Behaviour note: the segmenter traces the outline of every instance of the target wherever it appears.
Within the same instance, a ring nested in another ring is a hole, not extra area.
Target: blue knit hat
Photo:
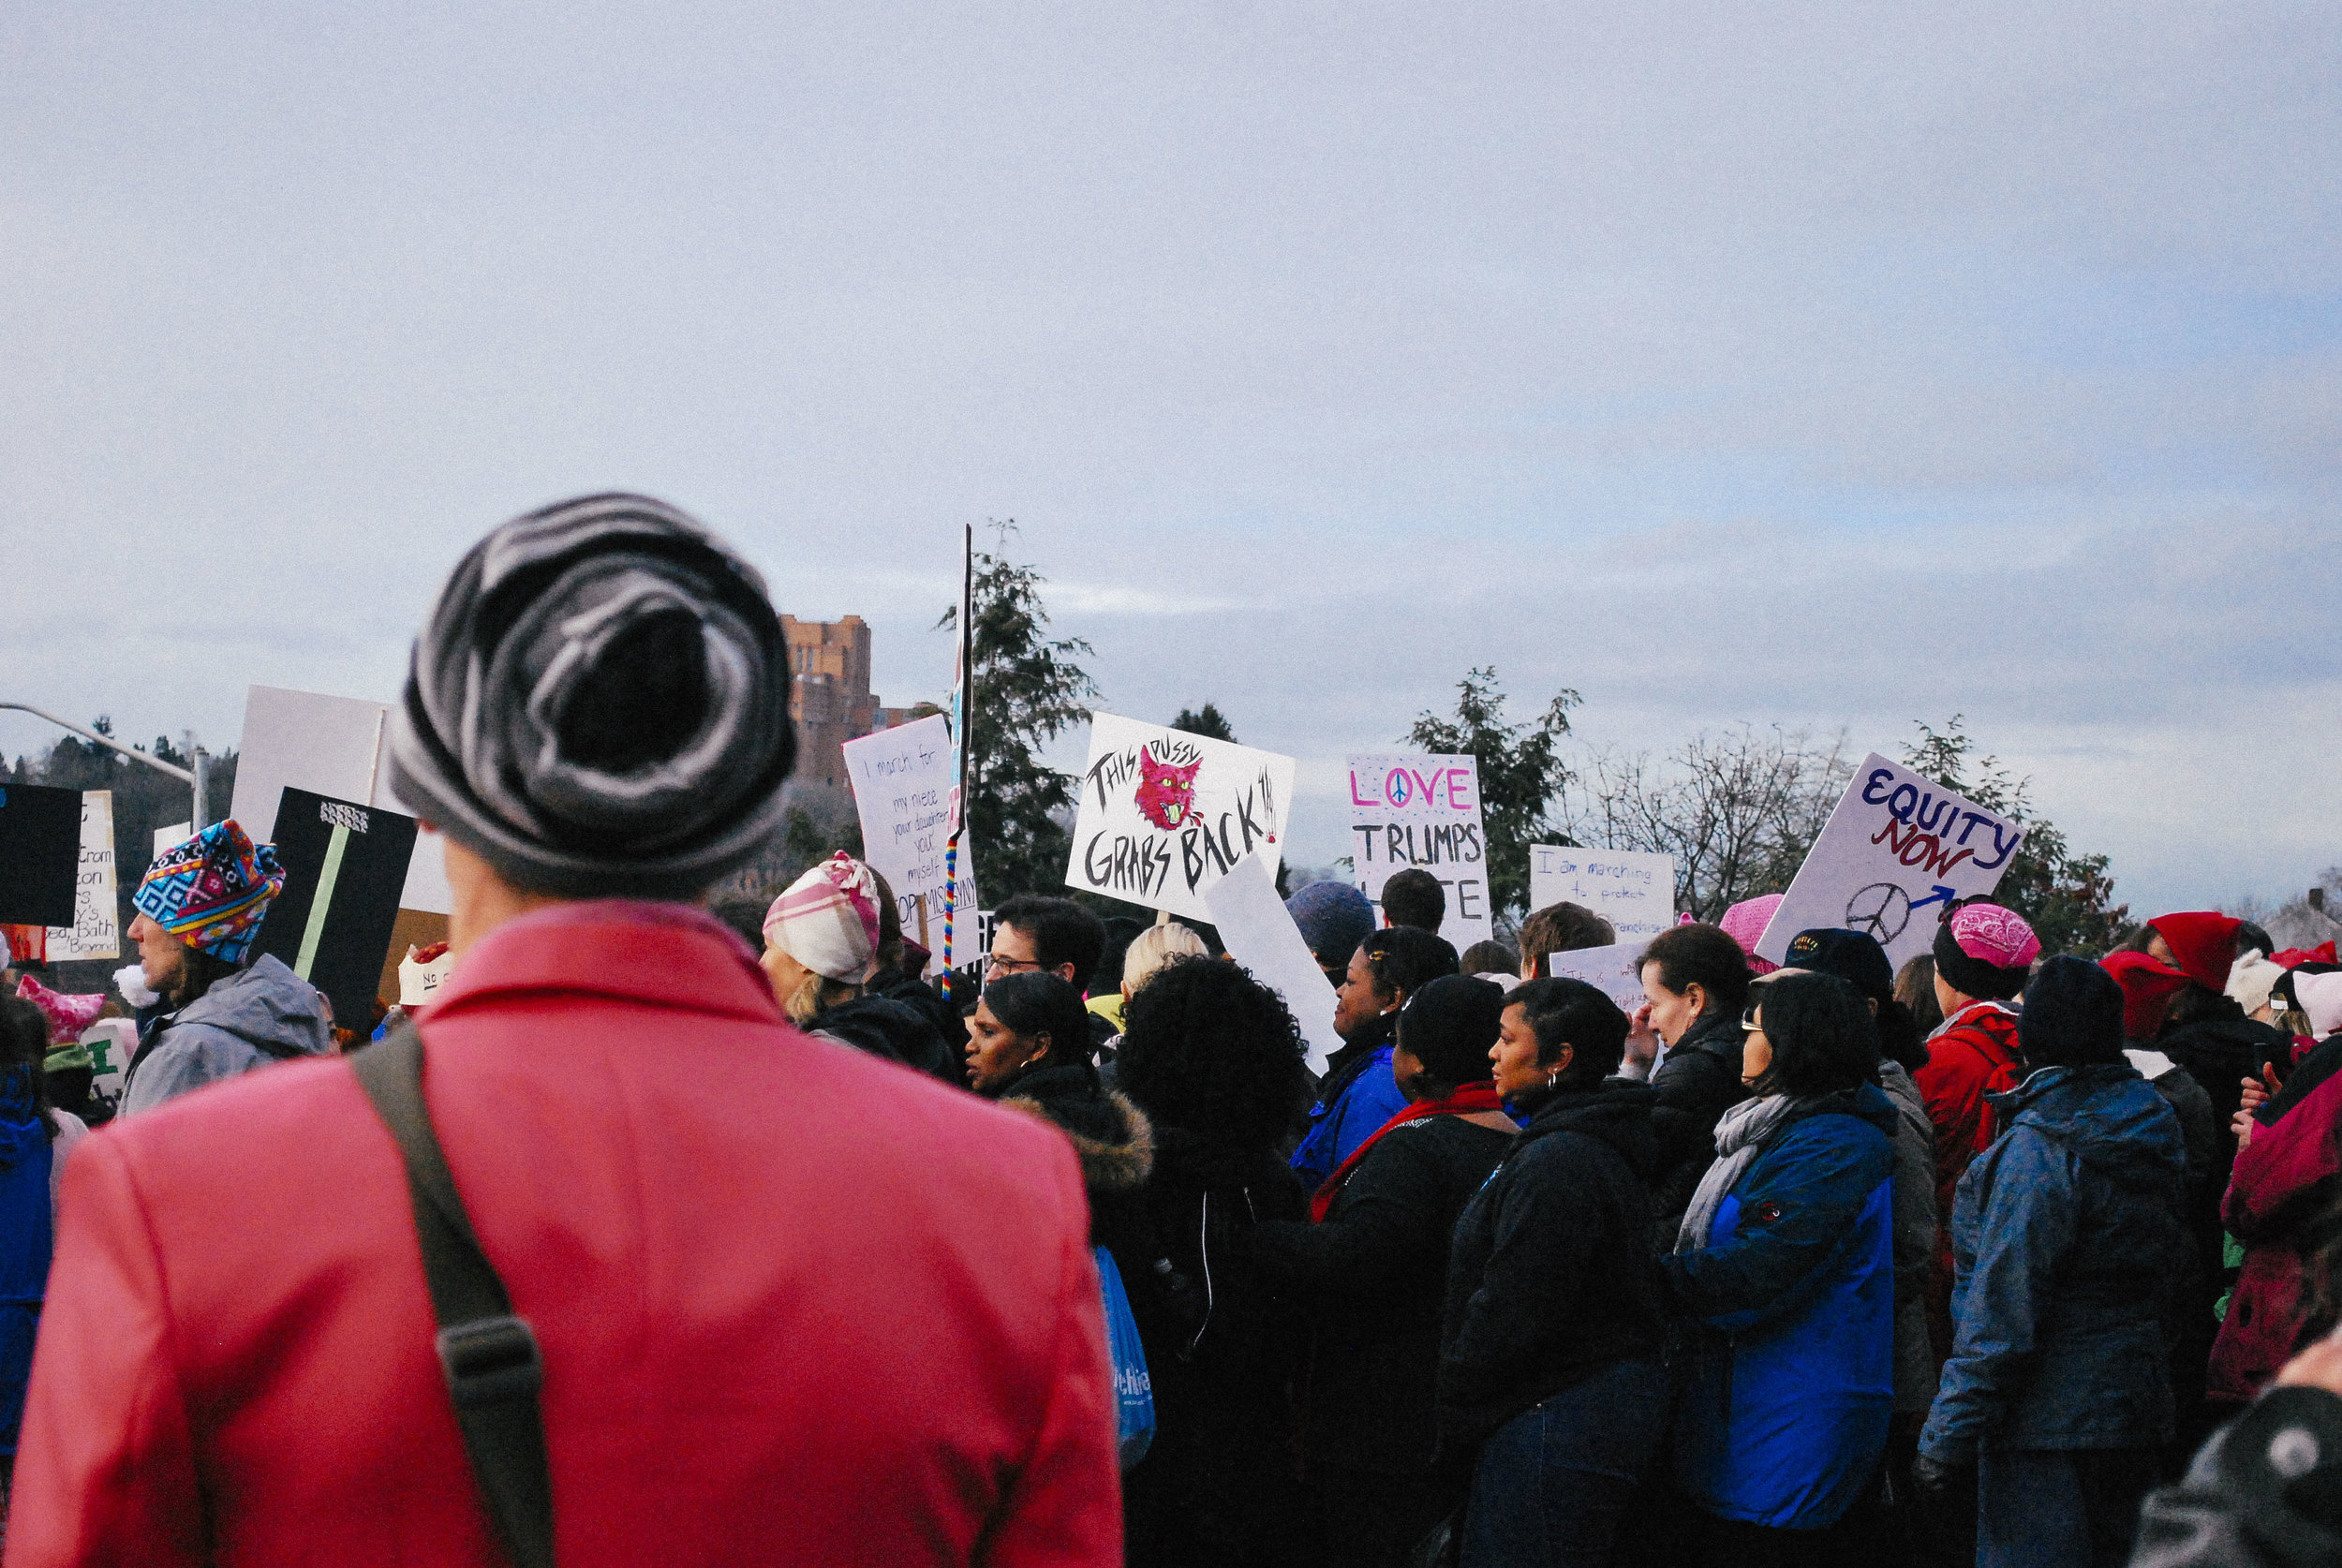
[[[1290,896],[1284,904],[1320,966],[1345,965],[1358,947],[1376,929],[1372,907],[1363,893],[1347,882],[1329,880],[1309,884]]]

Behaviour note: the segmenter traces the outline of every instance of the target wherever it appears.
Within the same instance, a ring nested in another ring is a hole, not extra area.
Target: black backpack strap
[[[544,1368],[529,1324],[512,1314],[509,1294],[477,1240],[429,1118],[422,1093],[422,1054],[421,1039],[410,1024],[348,1058],[360,1084],[392,1133],[403,1159],[426,1280],[437,1325],[437,1343],[467,1454],[496,1532],[517,1568],[553,1568],[553,1508],[540,1395]]]

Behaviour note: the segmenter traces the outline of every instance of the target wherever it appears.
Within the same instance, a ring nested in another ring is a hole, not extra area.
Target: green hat
[[[95,1071],[95,1060],[87,1045],[77,1041],[50,1051],[44,1058],[43,1067],[44,1073],[79,1069]]]

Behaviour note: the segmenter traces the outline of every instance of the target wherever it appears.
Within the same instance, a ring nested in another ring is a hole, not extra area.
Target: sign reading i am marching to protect
[[[373,1026],[372,1011],[416,839],[417,822],[412,817],[284,787],[271,836],[287,875],[284,889],[270,908],[256,944],[258,951],[274,955],[331,998],[336,1026],[367,1034]]]
[[[119,928],[116,895],[115,847],[111,791],[82,791],[76,909],[73,925],[47,929],[47,961],[110,959],[119,956]]]
[[[1874,936],[1896,965],[1929,951],[1943,910],[1958,899],[1989,895],[2000,880],[2025,835],[2022,826],[1874,753],[1860,763],[1757,943],[1757,955],[1779,964],[1798,932],[1814,927],[1845,927]]]
[[[1107,714],[1092,714],[1089,757],[1079,785],[1079,802],[1066,881],[1068,885],[1200,921],[1212,921],[1204,894],[1249,853],[1260,852],[1273,872],[1281,855],[1295,764],[1292,758]]]
[[[950,828],[955,754],[946,720],[940,714],[843,743],[843,754],[861,824],[866,861],[887,881],[905,934],[930,951],[940,948],[945,882],[945,853]],[[973,917],[974,883],[964,864],[958,880],[958,919]]]
[[[1413,867],[1426,870],[1441,880],[1447,901],[1439,935],[1460,951],[1494,936],[1487,882],[1486,843],[1475,757],[1416,753],[1353,755],[1346,760],[1353,815],[1353,881],[1380,910],[1382,887],[1393,873]]]
[[[1531,911],[1562,902],[1576,903],[1610,921],[1621,943],[1645,944],[1674,924],[1674,858],[1659,853],[1535,845],[1531,847]]]

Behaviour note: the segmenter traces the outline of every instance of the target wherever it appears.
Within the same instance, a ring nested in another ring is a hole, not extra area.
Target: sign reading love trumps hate
[[[1494,936],[1488,893],[1485,836],[1475,757],[1417,753],[1353,754],[1346,762],[1353,815],[1353,881],[1379,910],[1383,886],[1395,872],[1411,868],[1425,869],[1440,880],[1447,899],[1440,935],[1460,951]]]
[[[1245,856],[1258,851],[1273,868],[1281,857],[1296,763],[1288,757],[1104,713],[1092,714],[1089,761],[1082,776],[1067,885],[1201,921],[1212,919],[1204,894]]]
[[[1798,932],[1814,927],[1845,927],[1874,936],[1896,965],[1929,951],[1943,910],[1956,900],[1992,894],[2025,836],[2023,826],[1875,753],[1862,761],[1756,947],[1759,956],[1779,964]]]

